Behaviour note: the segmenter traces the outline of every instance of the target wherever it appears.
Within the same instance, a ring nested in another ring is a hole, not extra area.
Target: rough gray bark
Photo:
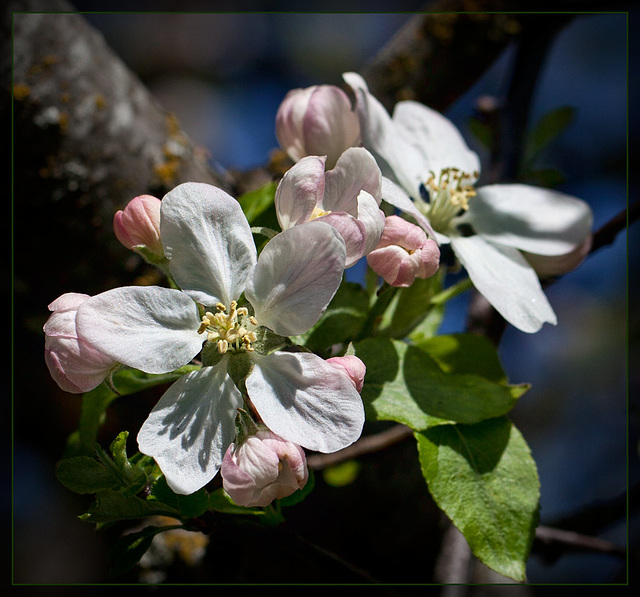
[[[390,112],[396,102],[409,99],[418,101],[442,112],[475,83],[511,41],[518,39],[523,27],[536,15],[514,14],[522,4],[500,0],[437,0],[426,4],[425,13],[414,16],[388,43],[363,70],[362,74],[374,94]]]
[[[73,13],[73,7],[64,1],[13,0],[3,14],[3,27],[13,33],[13,49],[10,35],[2,47],[2,73],[12,75],[14,239],[18,291],[32,292],[35,281],[27,272],[34,256],[49,259],[54,255],[57,262],[55,272],[39,269],[37,282],[40,288],[46,287],[49,301],[64,291],[96,292],[102,288],[90,287],[97,280],[106,285],[126,281],[140,262],[117,242],[112,231],[113,214],[135,196],[146,193],[160,197],[178,183],[190,180],[228,187],[228,183],[209,168],[203,151],[193,146],[181,129],[176,117],[164,111],[143,85],[107,46],[101,35],[88,24],[82,15]],[[3,97],[2,107],[6,109],[12,104],[10,93]],[[101,270],[99,276],[86,276],[93,268]]]

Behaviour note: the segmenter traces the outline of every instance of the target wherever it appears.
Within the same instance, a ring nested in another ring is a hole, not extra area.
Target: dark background
[[[250,13],[229,14],[143,13],[86,14],[87,21],[103,33],[109,45],[149,88],[164,108],[174,113],[193,143],[206,149],[217,167],[243,170],[263,165],[277,144],[274,132],[275,111],[288,89],[323,83],[341,84],[341,72],[360,69],[423,4],[405,0],[393,4],[394,14],[380,1],[365,8],[378,14]],[[508,328],[499,349],[511,383],[530,382],[534,385],[511,414],[532,450],[541,478],[541,523],[551,524],[582,509],[619,496],[638,481],[637,374],[636,260],[638,232],[632,227],[550,288],[548,294],[560,323],[531,336]],[[38,287],[42,309],[15,325],[13,383],[13,494],[4,507],[13,516],[13,582],[32,584],[108,583],[106,553],[117,531],[100,532],[75,518],[88,507],[88,500],[67,491],[56,479],[53,472],[67,436],[76,427],[81,397],[62,393],[49,378],[42,357],[43,336],[40,328],[48,315],[46,305],[58,296]],[[559,34],[543,70],[532,108],[532,121],[554,108],[569,105],[576,108],[576,120],[544,157],[544,163],[560,170],[566,179],[559,189],[588,201],[594,210],[595,230],[627,206],[627,143],[634,149],[638,123],[632,112],[639,99],[628,65],[627,32],[636,31],[637,16],[633,13],[579,15]],[[444,527],[419,472],[414,445],[410,442],[362,459],[359,476],[349,487],[329,487],[318,472],[316,490],[303,503],[287,512],[290,528],[385,583],[430,583]],[[204,566],[197,571],[173,570],[168,580],[191,582],[350,582],[358,578],[287,537],[251,531],[221,532],[212,538]],[[611,555],[565,554],[551,562],[534,553],[527,568],[530,583],[624,583],[626,576],[620,559]],[[479,95],[503,96],[514,51],[509,47],[476,85],[446,111],[473,145],[467,124]],[[133,437],[158,396],[151,392],[114,402],[103,434],[106,444],[123,428]],[[637,547],[637,515],[597,532],[601,538]],[[440,333],[464,330],[467,296],[454,300]],[[15,271],[15,279],[36,277],[38,267],[56,268],[55,256],[39,256],[26,271]],[[77,2],[78,10],[112,10],[106,3]],[[27,201],[16,187],[13,201]],[[127,11],[147,10],[133,2]],[[348,274],[356,280],[361,272],[356,267]],[[636,198],[632,177],[630,203]],[[212,10],[206,3],[193,10]],[[67,291],[87,292],[81,286]],[[137,582],[135,574],[123,580]]]

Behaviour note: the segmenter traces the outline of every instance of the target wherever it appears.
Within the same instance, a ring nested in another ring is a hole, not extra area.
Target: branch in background
[[[321,470],[330,466],[367,454],[371,454],[389,447],[412,436],[413,432],[410,428],[403,425],[396,425],[386,430],[376,434],[363,437],[350,446],[336,452],[327,454],[321,453],[311,455],[308,459],[308,463],[309,467],[315,470]]]
[[[443,112],[476,82],[511,41],[518,38],[524,24],[531,19],[531,14],[515,14],[522,7],[520,2],[507,2],[503,0],[484,0],[480,2],[465,0],[436,0],[425,5],[424,10],[428,12],[414,16],[361,72],[371,91],[390,112],[397,101],[410,99],[418,101]]]

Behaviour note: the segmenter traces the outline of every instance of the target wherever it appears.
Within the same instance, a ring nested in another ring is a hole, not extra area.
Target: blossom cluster
[[[169,286],[126,286],[93,295],[66,293],[48,305],[52,313],[45,325],[45,360],[53,378],[64,391],[83,394],[99,385],[121,366],[153,374],[169,373],[191,362],[201,365],[178,378],[160,398],[137,434],[139,450],[156,460],[169,485],[177,494],[192,494],[221,473],[226,491],[238,505],[264,506],[305,486],[308,478],[305,451],[335,452],[359,439],[365,419],[361,395],[366,370],[363,362],[351,352],[325,359],[292,342],[316,324],[336,294],[346,270],[365,258],[370,268],[390,286],[409,287],[418,278],[430,278],[440,268],[441,248],[448,244],[479,292],[515,327],[529,333],[557,320],[540,284],[540,276],[557,275],[576,267],[589,249],[592,214],[586,203],[563,193],[522,184],[495,184],[476,187],[481,163],[454,125],[443,115],[414,101],[400,101],[390,116],[356,73],[345,73],[346,90],[328,84],[293,90],[282,101],[275,124],[278,141],[293,163],[278,183],[273,202],[280,231],[275,231],[259,253],[248,221],[238,201],[220,188],[197,182],[182,183],[160,199],[145,194],[135,198],[113,218],[117,239],[168,274]]]

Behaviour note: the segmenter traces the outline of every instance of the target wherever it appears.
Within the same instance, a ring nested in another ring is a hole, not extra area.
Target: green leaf
[[[513,424],[505,416],[472,425],[460,424],[436,427],[416,433],[421,468],[433,499],[465,537],[473,553],[488,567],[501,574],[518,581],[524,581],[526,564],[539,518],[539,504],[540,486],[536,466],[525,440]]]
[[[322,475],[325,482],[332,487],[341,487],[346,486],[354,482],[357,477],[360,470],[360,463],[356,460],[348,460],[326,468],[322,471]]]
[[[126,454],[126,444],[129,432],[121,432],[111,446],[112,458],[97,444],[95,448],[95,457],[83,456],[74,457],[62,460],[57,465],[56,474],[61,483],[74,492],[83,494],[99,492],[108,489],[121,492],[125,495],[134,495],[138,493],[147,485],[148,477],[143,468],[130,462]]]
[[[135,519],[158,515],[168,516],[176,518],[180,515],[178,511],[159,501],[146,499],[135,496],[126,496],[118,491],[106,490],[97,493],[95,500],[86,513],[79,518],[83,520],[95,523],[103,523],[116,522],[126,519]]]
[[[491,126],[488,123],[474,117],[469,119],[468,126],[471,133],[486,149],[493,149],[495,135]]]
[[[547,188],[554,188],[559,186],[565,182],[565,176],[559,171],[555,169],[529,169],[524,171],[520,178],[524,180],[526,183]]]
[[[331,346],[340,343],[344,344],[349,342],[357,336],[366,318],[369,305],[369,298],[365,290],[359,284],[351,282],[343,282],[339,288],[327,309],[315,326],[306,335],[297,338],[306,348],[320,355],[325,355]]]
[[[148,501],[156,501],[160,504],[163,504],[178,512],[180,517],[185,519],[198,517],[208,510],[208,492],[203,488],[192,494],[186,495],[177,494],[167,485],[164,475],[156,480],[152,486]]]
[[[57,464],[56,471],[56,475],[59,481],[66,487],[72,491],[81,494],[91,494],[108,489],[112,489],[114,485],[114,480],[112,472],[104,463],[94,458],[87,456],[80,456],[62,460]]]
[[[356,352],[367,368],[362,394],[367,416],[370,420],[391,420],[404,424],[417,431],[452,422],[473,423],[505,414],[515,405],[517,399],[507,386],[495,383],[477,375],[470,374],[445,373],[433,358],[419,348],[398,341],[379,339],[368,339],[356,344]]]
[[[576,112],[575,108],[568,106],[555,109],[549,112],[540,118],[527,137],[525,145],[524,162],[531,162],[537,155],[541,151],[557,138],[573,122]]]
[[[472,334],[460,333],[461,334],[442,335],[426,339],[422,339],[415,342],[417,346],[434,358],[445,372],[466,373],[478,375],[499,383],[506,382],[506,377],[496,347],[485,337]]]
[[[442,275],[438,274],[426,279],[416,279],[412,285],[406,288],[397,288],[376,329],[376,336],[380,336],[401,339],[405,337],[426,319],[431,310],[430,299],[442,290]]]
[[[275,193],[277,186],[277,182],[270,182],[256,190],[248,192],[237,198],[249,223],[253,224],[260,215],[270,208],[273,204]]]
[[[135,566],[150,547],[154,537],[158,534],[165,531],[178,528],[183,528],[179,525],[172,525],[163,527],[151,526],[146,527],[140,531],[128,533],[117,540],[110,549],[108,557],[112,565],[109,573],[111,577],[119,576],[130,570]]]

